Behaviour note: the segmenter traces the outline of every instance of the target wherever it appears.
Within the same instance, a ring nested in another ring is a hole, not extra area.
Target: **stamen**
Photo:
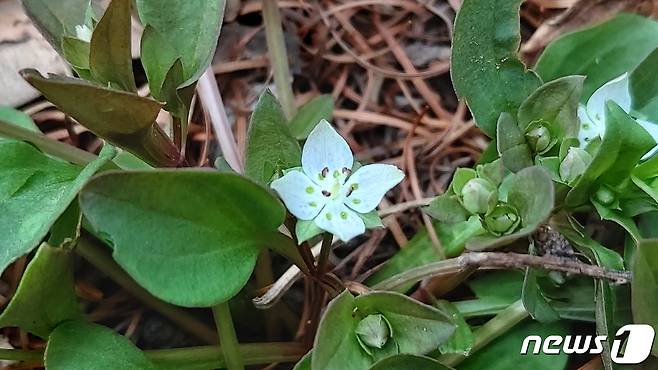
[[[321,176],[322,178],[326,178],[327,176],[329,171],[328,167],[324,167],[326,168],[323,168],[321,172]]]
[[[348,176],[351,175],[352,172],[351,169],[345,167],[343,168],[342,169],[342,173],[348,175]]]
[[[326,190],[322,190],[322,194],[326,197],[330,197],[331,195],[331,193],[330,192]]]

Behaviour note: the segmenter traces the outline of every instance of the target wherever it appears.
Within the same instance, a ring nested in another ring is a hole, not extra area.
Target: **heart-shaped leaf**
[[[45,364],[48,369],[67,370],[108,370],[125,369],[156,370],[157,368],[147,357],[126,338],[107,328],[96,324],[77,320],[66,322],[58,326],[51,335],[48,341],[45,354]]]
[[[454,87],[460,97],[466,100],[478,126],[490,137],[496,137],[496,123],[501,113],[506,112],[515,115],[520,105],[542,82],[533,72],[527,70],[518,57],[518,49],[520,41],[519,18],[519,7],[523,0],[493,0],[489,1],[473,0],[464,0],[455,21],[451,63],[451,71]]]
[[[51,75],[47,79],[34,70],[25,70],[21,72],[25,79],[42,93],[50,101],[63,111],[99,136],[131,152],[152,165],[163,167],[172,167],[178,164],[180,155],[178,150],[171,141],[155,122],[161,106],[158,102],[135,94],[99,86],[80,79]]]
[[[44,243],[39,248],[35,256],[29,264],[21,280],[15,295],[0,316],[0,327],[16,326],[42,338],[46,339],[58,324],[66,320],[75,319],[81,316],[80,308],[74,289],[72,257],[69,250],[62,248],[56,248]]]
[[[96,160],[83,169],[77,166],[47,157],[27,142],[0,141],[0,210],[0,233],[3,237],[3,252],[0,259],[0,271],[4,271],[9,264],[19,257],[31,251],[46,235],[53,224],[75,198],[78,192],[87,180],[107,162],[114,154],[112,150],[107,150]]]
[[[96,177],[84,189],[80,196],[81,207],[92,228],[100,235],[104,235],[113,246],[113,257],[137,282],[159,298],[178,305],[193,307],[208,307],[230,299],[243,287],[252,273],[260,248],[282,243],[283,236],[276,230],[284,221],[285,210],[280,202],[265,189],[238,175],[207,171],[180,171],[113,172]]]

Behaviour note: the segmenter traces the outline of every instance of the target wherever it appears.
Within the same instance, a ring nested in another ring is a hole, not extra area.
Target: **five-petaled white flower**
[[[627,72],[608,82],[594,92],[585,105],[581,105],[578,110],[578,115],[581,122],[581,127],[579,135],[579,139],[582,147],[586,146],[589,141],[597,137],[603,137],[605,130],[605,118],[606,102],[610,100],[616,102],[626,113],[630,112],[632,104],[632,100],[629,87],[629,76]],[[654,122],[641,119],[635,119],[653,138],[658,140],[658,124]],[[645,159],[651,156],[658,150],[658,145],[642,157]]]
[[[363,214],[373,211],[381,201],[386,192],[402,181],[405,174],[395,166],[387,164],[371,164],[360,167],[352,174],[354,162],[353,155],[347,143],[326,120],[322,120],[313,130],[308,137],[302,152],[302,168],[293,168],[280,178],[273,181],[271,186],[279,195],[290,212],[300,220],[312,220],[319,228],[335,235],[343,241],[347,241],[365,232],[365,225],[359,213]]]

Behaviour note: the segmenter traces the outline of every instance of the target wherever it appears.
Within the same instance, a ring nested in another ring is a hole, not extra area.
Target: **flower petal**
[[[335,235],[340,239],[345,242],[365,232],[365,225],[362,219],[353,211],[340,202],[329,202],[315,220],[316,225],[322,229]]]
[[[321,120],[310,134],[303,148],[302,157],[302,166],[304,171],[309,177],[313,181],[321,185],[325,185],[325,180],[333,182],[341,178],[341,185],[347,175],[344,173],[343,169],[351,170],[353,163],[353,155],[347,143],[326,120]],[[323,171],[326,167],[329,171],[323,175]]]
[[[608,82],[595,91],[589,99],[587,103],[587,113],[592,120],[601,127],[605,127],[605,117],[606,103],[608,100],[612,100],[622,108],[625,112],[629,112],[631,105],[631,98],[629,88],[628,73],[625,73],[620,76]]]
[[[590,118],[586,111],[585,107],[581,104],[578,109],[578,116],[580,120],[580,130],[578,136],[579,142],[581,148],[585,148],[590,141],[598,137],[602,137],[603,135],[605,125],[599,125]]]
[[[651,135],[654,140],[658,142],[658,124],[650,121],[639,119],[635,120]],[[642,157],[643,160],[647,159],[655,154],[658,150],[658,144]]]
[[[321,194],[321,189],[313,182],[302,171],[290,171],[280,178],[273,181],[271,187],[277,192],[289,211],[296,217],[303,220],[310,220],[316,217],[325,205],[327,198]]]
[[[386,192],[401,182],[404,178],[404,173],[394,165],[384,164],[371,164],[359,168],[348,180],[344,186],[345,191],[350,194],[346,198],[345,202],[350,208],[360,213],[367,213],[375,209],[382,199]]]

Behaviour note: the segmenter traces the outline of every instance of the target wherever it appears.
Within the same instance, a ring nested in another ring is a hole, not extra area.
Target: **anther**
[[[329,170],[328,167],[326,167],[322,169],[321,174],[322,178],[326,178],[328,174]]]
[[[326,197],[330,197],[331,195],[331,193],[330,192],[326,190],[322,190],[322,194]]]

